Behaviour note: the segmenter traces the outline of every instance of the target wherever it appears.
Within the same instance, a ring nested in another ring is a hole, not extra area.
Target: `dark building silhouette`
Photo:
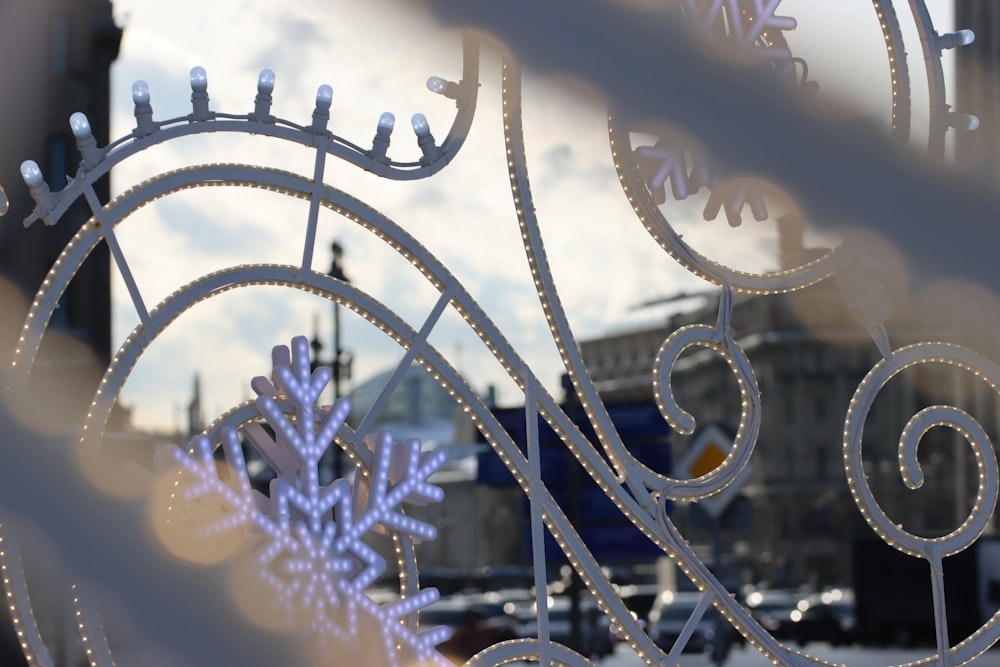
[[[975,42],[956,50],[954,111],[976,115],[981,123],[975,132],[956,132],[956,156],[959,166],[972,172],[994,185],[1000,176],[997,157],[1000,152],[1000,70],[997,66],[1000,62],[1000,5],[994,0],[955,0],[955,28],[970,29],[975,32]]]
[[[78,168],[79,157],[68,119],[75,111],[86,113],[99,146],[108,143],[110,66],[117,56],[122,32],[114,23],[109,0],[32,0],[28,2],[0,2],[0,86],[4,98],[0,105],[0,182],[9,200],[9,209],[0,221],[0,353],[5,371],[32,297],[69,239],[90,216],[84,205],[76,204],[53,229],[38,221],[27,229],[21,224],[35,206],[20,175],[20,164],[27,159],[37,162],[53,192],[61,189]],[[111,307],[109,254],[102,244],[77,274],[60,304],[38,357],[36,393],[54,402],[45,404],[44,417],[62,429],[78,420],[111,356],[110,325]],[[57,570],[39,565],[34,548],[24,544],[27,556],[37,567],[32,575],[42,578],[32,589],[32,602],[39,617],[48,620],[66,618],[64,581]],[[0,665],[27,665],[10,618],[0,614]],[[54,632],[48,648],[56,665],[71,663],[71,648]],[[97,184],[97,196],[106,202],[110,191],[107,178]],[[62,413],[52,411],[53,405],[65,409]],[[80,386],[89,386],[89,392],[77,391]]]
[[[4,157],[0,175],[12,205],[0,229],[0,271],[26,293],[33,293],[70,236],[88,216],[85,210],[71,211],[53,231],[39,222],[24,230],[21,222],[34,206],[20,177],[19,164],[29,158],[39,163],[52,190],[57,192],[75,171],[79,158],[67,120],[75,110],[86,113],[99,146],[108,143],[110,65],[117,56],[121,33],[111,17],[111,2],[97,1],[52,0],[29,3],[5,3],[0,10],[0,31],[6,63],[15,65],[4,67],[0,76],[9,101],[0,110],[0,149]],[[110,356],[110,298],[108,286],[108,258],[105,247],[80,273],[61,307],[60,321],[53,324],[83,339],[103,357]],[[98,185],[98,195],[106,200],[109,186],[106,181]]]
[[[11,205],[0,223],[0,347],[8,360],[31,298],[69,239],[90,216],[85,204],[78,202],[52,229],[38,220],[27,229],[21,223],[35,207],[19,172],[24,160],[36,161],[52,191],[59,191],[77,171],[80,157],[68,122],[73,112],[86,113],[99,147],[108,144],[110,111],[109,98],[110,65],[117,58],[122,31],[114,23],[110,0],[37,0],[0,3],[0,49],[5,65],[0,70],[0,84],[5,96],[0,108],[0,179]],[[85,263],[61,299],[39,357],[39,368],[44,367],[49,390],[56,384],[74,385],[104,370],[111,358],[111,322],[110,265],[107,245],[101,244]],[[68,389],[56,400],[66,400],[72,418],[91,399]],[[109,186],[107,176],[96,187],[98,197],[107,202]]]

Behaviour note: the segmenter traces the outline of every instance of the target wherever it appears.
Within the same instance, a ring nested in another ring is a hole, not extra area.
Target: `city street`
[[[930,649],[912,649],[856,647],[843,647],[835,648],[822,644],[810,644],[805,649],[809,654],[835,664],[851,667],[880,667],[903,664],[928,657]],[[771,662],[759,653],[745,646],[731,651],[723,667],[771,667]],[[625,644],[619,644],[614,655],[608,657],[598,663],[602,667],[640,667],[645,664]],[[971,664],[975,667],[1000,667],[1000,650],[995,649],[981,656]],[[703,655],[684,655],[679,663],[685,667],[714,667],[714,663]]]

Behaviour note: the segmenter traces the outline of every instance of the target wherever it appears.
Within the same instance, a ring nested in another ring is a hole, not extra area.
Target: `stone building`
[[[7,365],[32,296],[69,239],[90,215],[86,207],[77,203],[55,229],[37,222],[27,229],[21,223],[35,207],[18,169],[24,160],[36,161],[52,191],[59,190],[75,172],[80,159],[68,121],[73,112],[85,112],[99,146],[108,143],[110,117],[109,96],[110,66],[117,57],[122,31],[114,24],[110,0],[33,0],[0,3],[0,88],[0,184],[10,205],[0,223],[0,356]],[[101,245],[84,265],[63,297],[39,355],[32,402],[44,397],[46,426],[77,423],[92,396],[94,387],[111,357],[111,320],[110,261],[106,246]],[[47,635],[59,638],[48,648],[55,664],[70,664],[73,650],[68,642],[71,611],[65,609],[65,584],[46,549],[26,544],[22,546],[35,569],[28,573],[33,605]],[[27,664],[5,610],[0,617],[0,663],[13,666]],[[97,185],[98,198],[107,201],[109,185],[106,178]],[[88,387],[85,394],[75,387]]]
[[[762,396],[762,416],[750,480],[742,492],[749,500],[740,514],[723,520],[726,557],[738,567],[746,583],[764,580],[783,585],[850,583],[850,540],[872,535],[851,498],[844,467],[843,432],[848,405],[858,385],[881,356],[869,334],[854,321],[832,279],[800,292],[780,295],[736,297],[732,321],[733,337],[751,362]],[[947,429],[933,429],[921,442],[919,454],[926,478],[922,488],[913,492],[901,484],[896,445],[908,420],[924,406],[940,403],[961,405],[976,416],[992,436],[997,432],[996,398],[984,382],[952,372],[939,364],[918,367],[899,376],[882,389],[865,424],[863,450],[868,479],[884,512],[912,532],[929,536],[943,535],[959,526],[975,489],[966,446]],[[684,296],[649,307],[642,325],[581,342],[583,355],[602,398],[608,403],[651,396],[655,357],[664,340],[681,326],[694,323],[714,325],[718,310],[718,292]],[[741,410],[737,381],[726,361],[712,350],[700,346],[684,352],[674,365],[672,386],[678,404],[697,418],[700,427],[717,422],[735,430]],[[890,319],[888,332],[894,348],[922,340],[955,339],[954,332],[936,331],[914,314]],[[678,506],[674,517],[693,544],[708,550],[711,541],[704,515],[691,506]],[[692,436],[671,435],[674,460],[682,456]]]
[[[997,67],[1000,62],[1000,6],[991,0],[955,0],[955,28],[974,30],[976,40],[971,44],[957,49],[955,53],[955,111],[977,115],[980,127],[974,132],[958,132],[955,137],[955,153],[957,161],[962,168],[994,185],[1000,177],[997,158],[1000,153],[1000,71]]]
[[[80,157],[68,121],[73,112],[85,112],[99,147],[108,143],[110,114],[109,97],[110,66],[117,57],[122,30],[114,24],[110,0],[34,0],[30,2],[8,2],[0,5],[0,51],[7,66],[0,68],[0,83],[6,100],[0,107],[0,181],[11,204],[0,226],[0,346],[4,359],[9,359],[19,326],[23,323],[29,300],[68,241],[90,214],[84,203],[77,202],[54,229],[38,222],[25,229],[21,223],[35,207],[18,170],[24,160],[36,161],[52,191],[59,191],[76,172]],[[96,248],[61,299],[39,358],[39,367],[51,370],[50,378],[39,372],[38,379],[47,385],[43,395],[64,402],[72,420],[89,402],[96,382],[111,358],[111,325],[110,256],[105,243]],[[110,186],[106,177],[97,183],[97,196],[106,202]],[[82,398],[71,391],[75,377],[90,391]]]

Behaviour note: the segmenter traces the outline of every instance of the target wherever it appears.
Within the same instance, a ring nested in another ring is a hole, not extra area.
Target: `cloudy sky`
[[[330,130],[362,146],[369,146],[380,113],[391,110],[397,119],[389,156],[401,161],[420,157],[408,120],[414,112],[424,112],[439,142],[451,124],[455,104],[425,89],[427,76],[461,77],[460,34],[438,26],[404,2],[307,0],[279,5],[269,0],[218,0],[214,2],[114,0],[115,17],[124,30],[121,53],[113,69],[112,137],[127,134],[134,126],[130,88],[137,78],[148,82],[157,120],[190,113],[189,70],[198,64],[207,70],[212,109],[241,114],[251,110],[260,69],[275,71],[274,115],[308,125],[318,85],[333,86]],[[528,71],[525,78],[525,138],[537,211],[560,294],[578,339],[592,338],[628,319],[633,305],[680,291],[707,288],[664,254],[637,221],[619,187],[608,147],[605,104],[594,92]],[[379,178],[331,157],[326,165],[326,182],[364,200],[410,231],[463,282],[554,394],[562,371],[529,278],[507,180],[501,124],[499,58],[492,46],[483,55],[477,118],[463,151],[445,170],[428,180],[402,183]],[[287,290],[257,288],[232,292],[196,307],[173,325],[138,363],[122,395],[139,425],[163,428],[184,427],[194,371],[200,374],[208,419],[250,396],[249,378],[269,371],[270,348],[318,328],[327,355],[332,345],[332,304]],[[246,262],[300,262],[307,204],[258,191],[213,188],[171,196],[141,210],[121,228],[121,242],[148,306],[208,271]],[[805,58],[825,100],[848,99],[881,123],[889,117],[887,63],[870,1],[785,0],[779,13],[797,16],[798,28],[787,37],[794,54]],[[344,267],[349,280],[419,326],[436,298],[415,270],[358,227],[326,211],[321,216],[313,268],[326,273],[330,266],[330,243],[336,239],[345,248]],[[303,148],[259,137],[228,135],[177,140],[146,151],[115,168],[113,188],[119,191],[173,167],[219,161],[255,163],[311,174],[313,154]],[[723,220],[703,221],[697,206],[669,203],[664,210],[687,241],[703,252],[738,269],[776,269],[775,230],[768,220],[732,229]],[[502,404],[522,399],[482,345],[452,313],[436,329],[430,340],[481,390],[496,384]],[[354,383],[392,367],[402,352],[362,320],[342,312],[342,345],[354,354]],[[114,335],[119,342],[138,321],[121,281],[115,285]],[[951,29],[948,1],[929,2],[939,32]],[[909,3],[899,3],[905,30]],[[926,91],[915,85],[916,109]]]

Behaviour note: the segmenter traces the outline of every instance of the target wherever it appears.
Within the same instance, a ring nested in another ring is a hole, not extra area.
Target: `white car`
[[[650,611],[648,621],[648,635],[663,650],[670,651],[691,619],[702,596],[699,592],[683,592],[663,591],[655,601]],[[714,655],[718,649],[722,651],[722,658],[727,655],[734,639],[731,627],[721,616],[715,608],[710,606],[697,621],[681,651],[686,652],[694,652]]]

